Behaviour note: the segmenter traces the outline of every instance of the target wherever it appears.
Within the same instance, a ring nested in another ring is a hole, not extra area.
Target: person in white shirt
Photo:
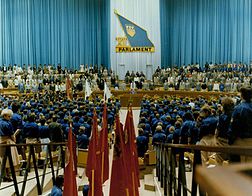
[[[55,86],[55,91],[56,93],[60,91],[60,85],[58,81],[57,84]]]
[[[219,83],[218,82],[214,82],[213,87],[213,91],[219,91]]]
[[[60,86],[60,90],[61,92],[65,92],[66,90],[66,85],[63,81]]]
[[[17,70],[17,74],[19,74],[23,73],[23,70],[21,66],[19,65],[18,64]]]
[[[25,86],[26,93],[30,93],[31,89],[31,85],[29,81],[30,80],[27,80]]]
[[[30,66],[29,64],[27,70],[27,71],[29,75],[33,75],[33,70]]]
[[[80,67],[80,72],[85,72],[84,65],[85,64],[81,64]]]
[[[17,87],[18,87],[19,81],[22,79],[18,80],[17,76],[14,80],[14,86]]]
[[[29,73],[27,76],[28,81],[29,80],[32,80],[33,76],[32,78],[32,74]]]

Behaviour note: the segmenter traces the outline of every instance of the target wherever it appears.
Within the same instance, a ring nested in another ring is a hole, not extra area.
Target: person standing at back
[[[81,126],[79,130],[79,133],[77,137],[78,144],[78,148],[83,149],[88,149],[89,139],[85,132],[85,127],[83,126]]]
[[[216,145],[219,146],[228,146],[228,137],[230,133],[231,125],[231,120],[234,107],[234,103],[233,99],[229,97],[226,97],[222,99],[221,103],[222,103],[223,112],[224,113],[220,114],[216,131]],[[229,157],[225,154],[217,153],[217,155],[216,157],[218,162],[222,163],[222,161],[227,160]]]
[[[8,109],[3,109],[1,113],[0,126],[0,144],[15,144],[15,137],[13,128],[11,123],[10,120],[13,114],[12,110]],[[14,166],[18,166],[19,162],[19,157],[18,152],[16,147],[11,147],[11,152],[13,164]],[[6,173],[2,175],[4,175],[3,181],[12,181],[12,179],[10,177],[9,161],[7,161],[6,168]],[[3,147],[1,147],[0,150],[0,166],[2,166],[2,160],[5,154],[6,149]]]
[[[159,143],[157,142],[164,143],[166,139],[166,135],[165,134],[162,130],[162,126],[160,125],[159,124],[156,128],[155,134],[153,136],[152,142],[153,146],[156,142]]]
[[[238,105],[235,108],[232,116],[231,125],[231,133],[229,139],[229,144],[232,144],[238,146],[252,146],[252,101],[251,103],[252,95],[252,88],[250,87],[242,87],[240,90],[242,102]],[[242,155],[241,160],[243,162],[248,162],[252,161],[252,157],[243,157]]]
[[[139,135],[138,137],[137,135],[136,141],[137,147],[138,157],[144,157],[144,155],[148,149],[148,139],[144,134],[144,132],[142,128],[140,128],[138,129]]]
[[[28,122],[25,123],[23,127],[23,134],[26,140],[26,143],[37,143],[39,136],[39,127],[35,121],[36,121],[36,117],[35,113],[30,113],[27,118]]]
[[[23,143],[23,135],[21,133],[23,127],[24,121],[23,123],[22,117],[19,113],[20,105],[17,101],[13,102],[11,106],[12,108],[13,114],[10,120],[11,123],[13,128],[13,131],[16,132],[16,143]],[[16,148],[18,148],[19,154],[21,154],[23,159],[25,159],[25,150],[20,146]]]
[[[49,129],[50,140],[53,142],[62,142],[63,140],[63,132],[61,124],[60,125],[57,121],[58,119],[59,118],[55,115],[52,116],[52,121],[49,125],[48,127]]]
[[[211,114],[211,108],[207,105],[206,105],[202,107],[198,118],[197,121],[199,129],[199,142],[197,142],[198,145],[207,146],[215,146],[215,129],[216,131],[218,121],[216,117]],[[201,153],[202,161],[203,165],[208,165],[208,162],[210,157],[213,153],[202,151]]]

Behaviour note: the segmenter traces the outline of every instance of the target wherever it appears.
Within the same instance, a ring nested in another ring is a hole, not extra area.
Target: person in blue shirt
[[[3,109],[1,113],[0,126],[0,144],[15,144],[15,137],[13,127],[10,121],[11,118],[13,114],[12,110],[8,109]],[[19,157],[18,152],[16,147],[12,147],[11,153],[12,157],[13,165],[16,166],[19,164]],[[3,179],[5,181],[12,181],[12,179],[10,177],[9,163],[7,161],[6,167],[6,171],[5,175]],[[1,147],[0,150],[0,158],[4,158],[3,157],[5,153],[5,148]]]
[[[83,186],[83,190],[82,193],[83,191],[83,196],[88,196],[89,186],[90,185],[85,185]]]
[[[196,144],[198,135],[198,132],[196,126],[196,122],[194,120],[193,116],[191,112],[186,112],[184,116],[184,121],[181,128],[180,133],[180,143],[183,144]]]
[[[75,132],[73,133],[77,135],[79,131],[79,129],[81,125],[79,122],[79,118],[80,119],[78,115],[78,112],[74,114],[77,116],[74,116],[73,121],[73,127]]]
[[[91,135],[91,130],[92,118],[87,117],[89,116],[84,116],[84,123],[81,125],[85,127],[85,132],[88,137],[92,136]]]
[[[88,148],[89,140],[88,136],[85,134],[85,127],[83,126],[82,125],[79,129],[79,134],[77,138],[78,142],[78,148],[82,149],[86,149]]]
[[[23,129],[23,133],[25,140],[26,143],[38,143],[39,141],[39,127],[35,121],[36,121],[36,117],[35,113],[30,113],[27,118],[28,122],[25,123]],[[36,146],[35,148],[35,152],[38,153],[39,158],[40,158],[41,146]]]
[[[165,142],[166,138],[166,136],[164,132],[162,131],[162,127],[163,126],[159,125],[156,127],[156,131],[154,135],[153,134],[152,144],[156,144],[154,143],[159,142],[161,143]]]
[[[177,121],[174,123],[174,127],[175,129],[173,133],[173,143],[175,144],[179,144],[180,142],[181,137],[180,139],[181,126],[181,122]]]
[[[22,116],[17,112],[19,112],[20,104],[16,101],[14,101],[11,106],[13,113],[12,117],[11,117],[10,121],[13,127],[13,130],[14,132],[19,131],[19,134],[16,134],[16,141],[17,145],[19,143],[23,143],[23,134],[22,136],[21,131],[23,127],[24,121],[23,123]],[[24,148],[20,147],[17,147],[18,151],[22,156],[23,159],[25,159],[25,152]]]
[[[219,146],[227,146],[228,144],[228,140],[231,129],[231,122],[232,114],[234,107],[234,103],[233,99],[229,97],[226,97],[221,100],[222,105],[223,109],[223,113],[219,116],[219,119],[216,132],[216,145]],[[217,154],[216,159],[217,157],[217,162],[221,162],[228,159],[228,156],[224,154]]]
[[[225,88],[225,85],[222,81],[219,85],[219,91],[222,92],[223,92]]]
[[[170,126],[168,130],[166,141],[166,143],[174,143],[174,139],[172,138],[174,138],[174,134],[175,128],[174,126]]]
[[[5,136],[9,137],[13,140],[15,140],[15,138],[13,136],[14,132],[13,127],[10,121],[11,118],[13,114],[12,110],[8,109],[3,109],[5,110],[2,110],[1,116],[2,118],[0,120],[0,136],[3,137]]]
[[[144,155],[146,152],[148,148],[148,139],[144,134],[144,130],[141,128],[139,128],[138,131],[139,135],[137,136],[136,141],[137,147],[138,157],[144,157]]]
[[[25,87],[25,86],[22,80],[20,82],[19,80],[18,89],[19,93],[24,93]]]
[[[40,120],[39,131],[39,137],[42,138],[48,138],[50,137],[49,133],[49,129],[47,124],[46,126],[46,120],[44,116],[41,116]]]
[[[211,115],[211,108],[207,105],[206,105],[201,108],[200,114],[197,120],[198,120],[199,132],[199,137],[200,141],[197,143],[198,145],[209,146],[215,146],[215,129],[216,131],[218,121],[217,118]],[[209,157],[213,154],[211,153],[202,151],[201,154],[202,158],[202,162],[204,165],[208,165]]]
[[[154,130],[155,132],[157,125],[158,127],[158,123],[162,123],[161,118],[160,120],[160,115],[157,113],[153,119],[152,117],[151,126],[152,131],[154,134]]]
[[[226,140],[226,144],[227,144],[228,136],[230,133],[232,113],[234,108],[234,103],[233,99],[229,97],[226,97],[222,99],[222,103],[223,113],[219,116],[219,120],[218,122],[216,134],[217,138],[219,138],[223,141]]]
[[[58,118],[56,115],[53,115],[51,119],[52,119],[52,121],[48,126],[49,130],[50,140],[53,142],[62,142],[63,140],[63,132],[61,124],[60,124],[57,122]]]
[[[67,131],[69,127],[69,120],[66,116],[63,120],[63,123],[62,121],[61,126],[63,131],[64,139],[65,139],[69,138],[66,136],[68,136],[68,132]]]
[[[19,114],[18,114],[20,106],[19,103],[15,102],[12,103],[12,108],[13,114],[11,119],[10,120],[12,124],[14,132],[18,129],[22,129],[23,125],[22,116]]]
[[[231,130],[229,138],[229,144],[232,144],[240,146],[251,146],[252,144],[252,101],[251,103],[252,95],[252,88],[250,87],[242,87],[240,90],[242,101],[239,105],[236,106],[232,115],[231,126]],[[241,161],[243,162],[247,162],[252,160],[252,158],[250,157],[245,157],[241,156]]]
[[[29,139],[33,139],[37,140],[39,137],[39,128],[35,121],[36,115],[34,113],[30,113],[28,116],[28,122],[25,123],[23,129],[23,133],[25,138],[29,140]],[[29,141],[28,143],[30,143]]]
[[[62,189],[64,182],[64,177],[61,175],[60,175],[56,177],[54,186],[53,187],[51,191],[51,194],[49,195],[54,196],[61,196],[63,195],[63,191]]]
[[[215,129],[216,131],[218,121],[216,117],[211,115],[211,108],[207,105],[206,105],[201,108],[201,109],[199,117],[200,122],[199,123],[199,140],[206,136],[214,136],[215,134]]]

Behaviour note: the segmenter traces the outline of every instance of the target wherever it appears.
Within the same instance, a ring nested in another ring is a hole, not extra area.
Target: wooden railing
[[[238,164],[232,164],[224,166],[217,166],[213,168],[207,168],[202,166],[198,166],[196,169],[196,182],[198,182],[201,188],[206,191],[209,195],[234,196],[246,196],[251,195],[252,191],[252,181],[251,177],[252,167],[252,163],[242,163]]]
[[[156,174],[162,188],[163,188],[165,196],[170,195],[168,196],[177,195],[188,195],[188,193],[193,196],[196,196],[199,188],[200,195],[205,195],[206,193],[204,192],[196,181],[196,166],[202,165],[201,154],[202,151],[213,152],[228,154],[248,156],[252,156],[252,147],[238,147],[234,146],[226,147],[215,147],[195,145],[168,144],[163,144],[159,143],[155,145],[156,151],[156,156],[157,161],[156,168]],[[192,179],[187,179],[186,176],[184,154],[186,152],[192,152],[193,156]],[[187,187],[187,180],[191,180],[191,187]],[[178,175],[176,175],[176,167],[178,167]]]
[[[45,175],[51,173],[52,175],[52,180],[54,184],[56,176],[58,176],[60,168],[64,168],[65,162],[65,151],[64,147],[67,143],[39,143],[37,144],[0,144],[0,148],[5,151],[4,156],[2,160],[0,178],[0,191],[7,188],[11,186],[14,186],[16,196],[20,196],[19,195],[23,196],[25,192],[26,184],[27,181],[34,179],[36,179],[37,192],[39,195],[42,194],[44,185]],[[27,163],[25,169],[24,167],[23,181],[17,182],[16,173],[13,163],[11,152],[11,147],[27,148],[28,150],[28,158],[26,159]],[[37,146],[46,146],[46,154],[45,159],[43,162],[43,171],[42,175],[41,175],[39,175],[36,155],[35,154],[35,147],[39,147]],[[9,160],[9,164],[13,181],[13,184],[3,187],[1,187],[1,185],[4,175],[6,167],[6,163],[7,159]],[[56,164],[56,172],[55,170],[52,153],[53,148],[54,148],[57,147],[58,149],[58,154]],[[31,178],[28,179],[28,172],[32,169],[34,169],[35,175],[35,177]],[[48,166],[48,162],[50,162],[50,172],[47,172]],[[19,191],[18,184],[22,183],[22,187],[20,192],[20,189]],[[40,177],[42,176],[41,181],[40,181],[39,177]],[[32,158],[32,162],[31,164],[31,160]]]

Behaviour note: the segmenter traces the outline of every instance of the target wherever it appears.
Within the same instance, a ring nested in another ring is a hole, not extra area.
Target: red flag
[[[130,180],[131,184],[130,187],[133,188],[129,191],[133,191],[129,194],[135,196],[139,196],[139,192],[138,187],[140,187],[139,172],[138,158],[136,144],[136,139],[134,126],[132,109],[130,108],[129,107],[128,112],[126,118],[124,129],[125,139],[125,151],[127,158],[128,156],[129,164],[128,171],[130,174]]]
[[[132,145],[130,146],[132,147],[131,150],[132,150],[134,159],[135,163],[136,174],[138,183],[138,187],[140,187],[139,172],[139,168],[138,155],[136,143],[136,138],[134,124],[133,115],[132,108],[130,105],[130,127],[132,128],[131,131],[132,129],[130,136],[131,136],[130,139]]]
[[[129,178],[128,174],[129,174],[126,167],[126,161],[124,145],[123,133],[123,129],[119,119],[119,117],[117,114],[116,119],[115,138],[115,142],[113,156],[112,170],[110,186],[110,196],[129,196]]]
[[[95,110],[94,109],[93,121],[92,130],[92,134],[90,142],[88,151],[88,155],[86,171],[86,176],[88,177],[89,183],[89,190],[88,195],[91,196],[102,196],[102,189],[101,174],[100,161],[101,163],[100,157],[100,153],[98,143],[98,130],[97,115]]]
[[[109,176],[109,159],[108,142],[108,130],[107,115],[107,111],[106,102],[104,105],[103,113],[102,122],[101,139],[101,174],[101,180],[103,184],[106,180],[108,180]]]
[[[72,100],[73,99],[72,90],[72,85],[69,77],[67,74],[66,79],[66,94],[68,99]]]
[[[67,196],[71,195],[72,196],[76,196],[78,195],[77,190],[76,177],[74,169],[75,170],[74,164],[73,149],[72,129],[71,125],[69,131],[68,135],[67,154],[69,156],[68,158],[68,162],[65,168],[64,175],[64,187],[63,196]]]
[[[75,175],[77,175],[77,156],[76,147],[77,149],[76,140],[76,136],[73,132],[72,142],[73,146],[73,157],[74,163]]]

